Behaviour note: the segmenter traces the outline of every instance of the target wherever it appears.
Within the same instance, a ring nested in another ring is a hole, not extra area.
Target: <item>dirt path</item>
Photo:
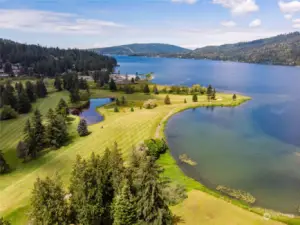
[[[176,109],[175,107],[174,109],[173,109],[162,119],[160,123],[156,129],[155,136],[155,138],[159,138],[160,136],[160,131],[163,127],[163,123],[171,116]]]

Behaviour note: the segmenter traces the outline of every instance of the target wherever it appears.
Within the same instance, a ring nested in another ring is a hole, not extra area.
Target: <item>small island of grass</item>
[[[186,155],[188,154],[182,154],[179,156],[179,160],[182,162],[187,164],[191,166],[195,166],[198,164]]]

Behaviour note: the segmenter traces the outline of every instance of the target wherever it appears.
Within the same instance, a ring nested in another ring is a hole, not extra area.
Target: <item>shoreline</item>
[[[224,200],[224,201],[261,216],[264,218],[266,214],[270,215],[271,220],[282,222],[289,224],[294,224],[291,220],[296,219],[296,224],[298,224],[297,222],[300,217],[299,215],[292,213],[285,213],[277,211],[270,209],[262,208],[258,206],[254,206],[252,207],[246,203],[236,199],[232,198],[220,193],[216,190],[210,188],[201,183],[202,182],[189,176],[180,166],[177,161],[173,156],[170,148],[169,151],[164,154],[164,157],[167,158],[173,162],[172,166],[180,170],[183,174],[183,176],[194,183],[195,182],[197,183],[195,188],[187,188],[187,192],[195,190],[203,192],[208,194],[214,197]],[[197,105],[193,106],[188,106],[181,108],[175,108],[170,111],[161,121],[157,127],[154,138],[162,138],[166,140],[165,132],[168,121],[175,115],[183,111],[195,108],[207,107],[209,105]],[[235,105],[232,106],[228,105],[221,106],[224,107],[237,107],[253,99],[249,96],[248,99],[244,99],[239,102]],[[165,165],[158,160],[158,162],[165,170]],[[216,105],[211,105],[214,107],[221,107],[217,105]]]

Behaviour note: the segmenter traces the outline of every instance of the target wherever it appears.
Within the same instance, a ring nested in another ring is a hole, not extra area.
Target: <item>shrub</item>
[[[158,159],[160,155],[161,154],[165,153],[168,149],[168,147],[166,143],[163,139],[148,139],[150,140],[145,140],[144,143],[146,145],[147,149],[146,151],[147,155],[149,155],[155,158],[156,159]]]
[[[114,108],[114,112],[119,112],[119,109],[116,105]]]
[[[81,91],[79,92],[80,100],[83,101],[88,101],[90,98],[90,93],[87,91]]]
[[[15,118],[19,115],[18,114],[12,107],[8,105],[4,105],[0,115],[0,120],[7,120]]]
[[[184,103],[187,103],[187,101],[188,100],[184,99]]]
[[[169,96],[170,95],[166,95],[164,102],[166,105],[170,105],[171,103]]]
[[[131,108],[131,112],[134,112],[134,108],[132,106]]]
[[[198,99],[197,94],[193,94],[193,99],[192,97],[193,102],[198,102]]]
[[[157,106],[156,101],[157,100],[152,99],[148,99],[150,100],[145,101],[143,105],[144,108],[148,109],[152,109],[156,107]]]
[[[237,97],[235,93],[232,98],[234,101],[238,98]]]

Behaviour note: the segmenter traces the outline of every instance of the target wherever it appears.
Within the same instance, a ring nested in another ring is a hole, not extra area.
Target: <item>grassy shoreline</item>
[[[168,119],[177,113],[192,108],[212,106],[221,106],[228,107],[237,106],[251,99],[244,96],[238,96],[237,101],[232,101],[230,94],[217,93],[223,97],[221,101],[208,102],[205,96],[200,96],[197,103],[192,102],[192,95],[170,95],[172,105],[164,105],[163,100],[166,94],[154,95],[146,95],[142,93],[137,93],[129,95],[119,92],[112,92],[104,90],[99,90],[91,89],[91,98],[102,98],[113,95],[117,97],[125,96],[131,102],[137,103],[134,107],[134,112],[130,112],[130,107],[121,108],[120,113],[114,113],[112,107],[108,107],[104,106],[97,109],[103,116],[106,120],[88,127],[92,134],[83,138],[74,137],[71,143],[56,151],[52,151],[45,154],[39,158],[27,164],[16,164],[16,171],[1,177],[0,184],[0,202],[5,204],[0,204],[0,215],[4,215],[8,219],[12,221],[12,224],[25,224],[28,220],[29,207],[28,203],[33,183],[37,177],[53,176],[57,171],[63,179],[66,188],[69,182],[69,175],[72,168],[72,164],[77,154],[87,158],[93,152],[101,155],[106,147],[110,147],[116,141],[117,141],[126,159],[132,146],[137,145],[142,141],[149,138],[153,138],[157,133],[159,137],[164,137],[164,130]],[[165,170],[164,175],[169,177],[174,182],[184,184],[189,192],[197,190],[226,201],[252,212],[260,213],[238,201],[227,198],[221,195],[217,192],[209,189],[200,183],[187,176],[181,170],[169,151],[157,161]],[[138,107],[139,103],[151,98],[157,99],[158,103],[158,107],[152,110],[142,109]],[[77,117],[70,127],[72,135],[76,130]],[[10,143],[10,147],[4,150],[11,155],[13,150]],[[53,107],[54,103],[48,105],[44,104],[44,109],[45,113],[47,107]],[[61,96],[67,97],[65,93],[61,93],[56,97]],[[243,212],[239,217],[244,218],[246,212]],[[52,93],[48,100],[54,101]],[[184,103],[184,99],[188,99],[188,103]],[[176,214],[176,207],[172,207],[173,208]],[[14,140],[14,134],[10,136]],[[232,207],[232,213],[236,210]],[[252,218],[251,215],[246,215]]]

